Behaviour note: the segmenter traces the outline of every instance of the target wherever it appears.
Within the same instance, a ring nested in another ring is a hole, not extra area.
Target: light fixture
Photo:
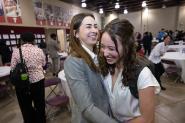
[[[124,9],[124,14],[128,14],[128,10],[126,9]]]
[[[144,1],[143,0],[142,5],[143,8],[147,6],[146,1]]]
[[[118,2],[115,4],[115,9],[121,8],[120,7],[120,6]]]
[[[82,2],[81,5],[84,9],[86,6],[87,6],[85,2]]]
[[[105,13],[103,12],[103,8],[100,8],[99,11],[100,15],[101,14]]]
[[[81,3],[81,7],[83,8],[87,7],[86,0],[82,0]]]

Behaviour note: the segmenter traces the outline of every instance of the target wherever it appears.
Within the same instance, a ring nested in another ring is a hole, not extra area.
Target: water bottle
[[[181,41],[183,40],[179,41],[179,50],[181,54],[183,51],[183,41]]]
[[[185,53],[185,48],[183,48],[182,51],[182,53]]]

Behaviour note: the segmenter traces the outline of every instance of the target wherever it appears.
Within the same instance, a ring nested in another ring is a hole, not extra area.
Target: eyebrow
[[[102,43],[99,45],[105,46],[109,48],[116,48],[116,47],[111,45],[107,45],[107,46]]]
[[[87,25],[90,26],[94,24],[85,24],[83,25]],[[98,25],[96,24],[95,24],[93,25]]]

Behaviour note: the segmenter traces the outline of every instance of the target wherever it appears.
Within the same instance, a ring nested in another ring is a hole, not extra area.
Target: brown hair
[[[92,14],[88,13],[81,13],[76,15],[72,18],[72,19],[70,27],[69,43],[69,54],[73,55],[74,56],[79,58],[83,58],[84,60],[89,66],[92,70],[97,71],[98,71],[98,69],[94,63],[92,58],[91,57],[84,49],[81,45],[80,41],[77,37],[76,39],[75,33],[78,32],[82,22],[85,17],[89,16],[95,19],[95,18]],[[96,44],[94,47],[94,53],[96,49]]]
[[[134,74],[135,70],[136,60],[136,53],[134,35],[134,28],[133,26],[128,20],[124,19],[114,19],[109,24],[108,23],[104,29],[102,34],[106,32],[107,33],[109,34],[116,47],[116,51],[117,51],[119,55],[118,48],[117,40],[118,41],[120,41],[122,45],[123,49],[123,53],[122,60],[123,66],[124,66],[122,74],[123,78],[122,82],[124,85],[128,85],[128,82],[133,79]],[[108,74],[109,71],[112,74],[114,74],[115,64],[113,65],[107,64],[106,60],[105,59],[102,55],[100,52],[99,57],[100,67],[101,71],[104,76]]]

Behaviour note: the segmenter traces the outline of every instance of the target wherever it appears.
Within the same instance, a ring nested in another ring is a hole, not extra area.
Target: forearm
[[[94,123],[119,123],[117,122],[110,117],[102,111],[93,105],[89,106],[83,113],[84,117],[88,120]]]
[[[130,120],[127,122],[125,123],[154,123],[154,119],[152,118],[146,118],[142,116],[140,116],[135,118],[131,120]]]

